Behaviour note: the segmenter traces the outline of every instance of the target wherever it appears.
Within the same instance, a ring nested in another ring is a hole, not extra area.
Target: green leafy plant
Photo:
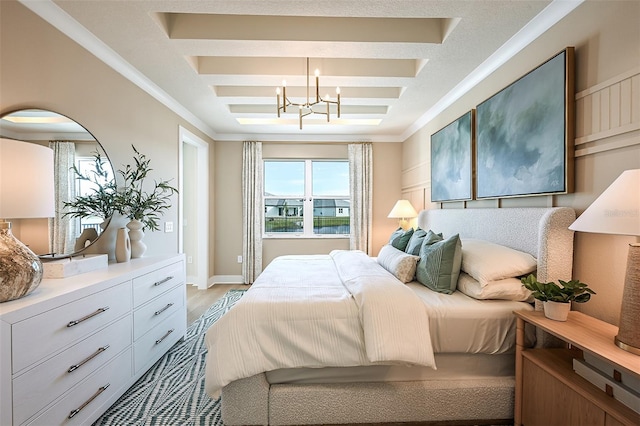
[[[593,290],[589,289],[587,284],[583,283],[578,280],[571,280],[567,282],[558,279],[559,285],[553,282],[549,282],[545,283],[537,281],[536,276],[531,274],[526,277],[521,279],[522,285],[526,288],[531,291],[534,298],[541,301],[551,301],[564,303],[568,303],[572,301],[579,303],[583,303],[589,301],[592,294],[596,294]]]
[[[116,171],[123,177],[124,185],[115,197],[118,211],[129,218],[141,221],[144,229],[155,231],[160,229],[158,223],[161,217],[171,206],[170,199],[172,195],[178,193],[177,189],[171,186],[167,180],[155,181],[150,191],[144,190],[144,184],[148,174],[153,170],[150,166],[151,160],[141,153],[132,145],[134,153],[134,165],[126,164],[123,169]]]
[[[87,195],[75,197],[72,201],[64,202],[64,207],[65,211],[63,217],[81,218],[92,217],[98,217],[105,220],[111,217],[119,208],[117,201],[117,188],[115,179],[111,178],[109,173],[106,168],[107,160],[98,153],[93,154],[93,169],[83,173],[74,165],[72,169],[76,179],[87,182],[94,188],[94,192]]]

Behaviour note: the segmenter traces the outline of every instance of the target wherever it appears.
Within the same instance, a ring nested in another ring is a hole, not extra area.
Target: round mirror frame
[[[0,116],[0,137],[28,142],[37,143],[46,146],[45,142],[59,140],[77,143],[84,142],[96,144],[91,154],[88,149],[82,157],[87,157],[98,153],[111,170],[111,175],[115,180],[115,171],[106,151],[100,142],[82,125],[68,116],[54,111],[34,107],[16,110],[5,113]],[[87,226],[79,234],[72,237],[76,242],[72,250],[68,250],[64,253],[50,253],[51,244],[49,235],[36,237],[40,244],[45,243],[48,248],[45,253],[36,253],[44,260],[49,260],[70,257],[80,254],[99,240],[108,225],[110,218],[105,218],[102,224],[104,228],[99,234],[96,226]],[[47,231],[50,235],[51,220],[48,220]],[[33,251],[42,252],[41,248]],[[70,221],[76,219],[69,217]]]

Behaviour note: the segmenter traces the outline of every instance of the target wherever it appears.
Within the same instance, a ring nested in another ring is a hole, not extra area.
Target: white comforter
[[[232,381],[280,368],[369,365],[377,363],[421,365],[435,368],[427,311],[424,304],[416,294],[363,252],[338,250],[328,255],[298,256],[283,256],[272,261],[244,296],[208,330],[205,337],[208,350],[206,361],[206,390],[212,396],[216,396],[221,388]]]

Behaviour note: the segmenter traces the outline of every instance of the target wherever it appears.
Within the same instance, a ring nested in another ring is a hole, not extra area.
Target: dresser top
[[[94,293],[172,264],[183,260],[184,254],[171,254],[133,259],[129,262],[109,264],[109,267],[60,279],[43,279],[39,287],[25,297],[0,304],[0,318],[1,322],[13,323],[77,299]]]

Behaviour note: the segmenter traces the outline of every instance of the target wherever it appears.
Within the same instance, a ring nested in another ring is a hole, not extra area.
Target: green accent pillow
[[[431,230],[429,230],[426,235],[424,239],[423,244],[431,245],[437,242],[444,240],[443,235],[442,233],[435,233]]]
[[[404,230],[400,227],[399,227],[392,233],[388,242],[388,244],[391,244],[393,240],[397,237],[401,236],[404,232]]]
[[[416,277],[419,282],[434,291],[449,294],[453,293],[456,289],[462,260],[462,245],[458,234],[448,238],[428,244],[429,241],[426,236],[420,251],[420,259],[417,266]]]
[[[401,251],[405,251],[405,249],[414,231],[413,228],[411,228],[405,231],[400,228],[394,232],[391,237],[389,242],[392,246]]]
[[[424,239],[427,234],[427,232],[420,228],[417,228],[413,233],[406,246],[405,251],[406,253],[411,255],[418,256]]]

